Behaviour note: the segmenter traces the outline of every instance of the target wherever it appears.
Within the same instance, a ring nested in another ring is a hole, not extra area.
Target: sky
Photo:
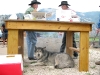
[[[0,14],[12,14],[19,13],[23,13],[27,10],[26,9],[30,7],[28,4],[30,4],[31,0],[0,0]],[[70,5],[71,5],[70,8],[76,11],[84,12],[93,11],[100,11],[100,6],[99,8],[100,2],[100,0],[67,0]],[[54,8],[59,9],[61,8],[57,6],[60,5],[60,4],[62,0],[37,0],[41,2],[41,6],[40,4],[38,10],[44,8]]]

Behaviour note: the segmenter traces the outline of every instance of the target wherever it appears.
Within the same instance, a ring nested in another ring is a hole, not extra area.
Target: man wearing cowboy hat
[[[100,18],[99,20],[97,32],[98,34],[100,31]],[[100,65],[100,61],[98,61],[94,63],[97,65]],[[100,7],[100,6],[99,5],[99,7]]]
[[[27,35],[26,37],[27,41],[28,53],[28,59],[30,60],[34,60],[35,59],[34,56],[34,52],[37,40],[37,33],[33,31],[26,31]],[[32,0],[34,1],[30,1],[32,2],[28,5],[32,6],[30,7],[26,10],[25,14],[31,14],[32,11],[33,13],[34,9],[36,11],[38,7],[38,4],[42,4],[36,0]]]
[[[73,18],[77,18],[78,17],[75,12],[75,11],[72,10],[67,6],[70,6],[67,1],[61,1],[61,4],[58,6],[62,8],[62,10],[71,10],[71,16]],[[64,52],[64,51],[66,44],[66,32],[64,32],[64,35],[62,40],[62,44],[60,50],[60,52]],[[76,47],[76,43],[73,35],[73,47],[78,48]],[[74,55],[73,53],[74,57],[76,57],[78,56],[78,53],[74,51]]]

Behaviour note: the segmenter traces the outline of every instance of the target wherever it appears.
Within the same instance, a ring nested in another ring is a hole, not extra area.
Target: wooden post
[[[24,35],[22,30],[19,30],[18,35],[18,46],[20,46],[19,51],[18,49],[18,54],[22,54],[22,57],[24,57],[24,36],[23,38]]]
[[[88,31],[84,32],[81,31],[80,34],[80,52],[79,65],[79,71],[88,71],[89,63],[89,32]]]
[[[8,47],[7,45],[8,49],[7,47],[8,51],[7,49],[7,54],[18,54],[18,30],[15,30],[11,29],[13,30],[9,29],[8,32],[8,37],[9,35],[8,40]]]
[[[71,32],[67,31],[69,32],[66,32],[66,51],[71,57],[73,55],[73,51],[68,48],[73,46],[73,32],[69,31]]]

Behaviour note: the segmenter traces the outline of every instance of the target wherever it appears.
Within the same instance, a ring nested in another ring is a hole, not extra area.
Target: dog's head
[[[41,48],[43,47],[35,47],[34,57],[38,60],[42,58],[45,52],[46,48],[46,47]]]

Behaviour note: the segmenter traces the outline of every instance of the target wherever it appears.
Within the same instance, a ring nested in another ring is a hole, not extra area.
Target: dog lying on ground
[[[46,50],[46,47],[42,48],[43,47],[35,47],[35,51],[34,56],[37,60],[38,64],[36,65],[40,66],[38,65],[47,66],[53,66],[53,67],[58,69],[69,68],[73,68],[75,64],[74,65],[74,61],[68,54],[64,53],[50,52]]]

